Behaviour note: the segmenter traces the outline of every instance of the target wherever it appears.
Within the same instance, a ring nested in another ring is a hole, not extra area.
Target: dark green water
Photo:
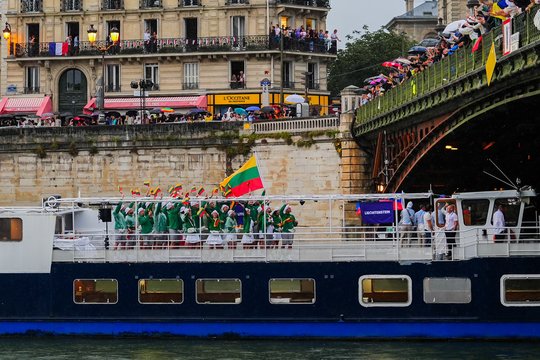
[[[274,360],[287,359],[381,359],[387,360],[396,359],[517,359],[540,359],[540,342],[366,342],[285,341],[230,341],[159,339],[118,339],[44,338],[0,338],[0,359],[18,360],[23,359],[42,360],[75,359],[79,360],[94,359],[212,359],[270,359]]]

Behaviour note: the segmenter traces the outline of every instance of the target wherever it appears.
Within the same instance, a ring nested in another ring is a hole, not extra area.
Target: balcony
[[[199,89],[199,83],[197,82],[184,82],[182,85],[182,89],[185,90],[194,90]]]
[[[233,89],[245,89],[246,87],[246,85],[244,81],[231,81],[230,84],[230,88]]]
[[[181,7],[195,7],[202,6],[202,0],[179,0],[179,2],[178,6]]]
[[[36,87],[24,87],[23,91],[25,95],[26,94],[39,94],[40,92],[40,87],[38,86]]]
[[[107,84],[105,88],[105,91],[108,92],[121,92],[121,86],[117,84]]]
[[[320,88],[320,83],[312,81],[308,81],[308,89],[313,90],[319,90]]]
[[[249,5],[249,0],[226,0],[225,5]]]
[[[295,82],[287,80],[286,80],[284,81],[283,82],[283,88],[294,89],[295,89]]]
[[[83,0],[62,0],[61,5],[61,12],[69,12],[82,11],[83,9]]]
[[[139,4],[140,9],[158,9],[163,7],[162,0],[140,0],[140,6]]]
[[[41,0],[22,0],[21,3],[21,13],[28,13],[43,12],[43,1]]]
[[[124,0],[102,0],[102,10],[124,10]]]
[[[319,8],[330,9],[330,1],[328,0],[277,0],[277,4],[284,5],[302,6],[304,7]]]
[[[274,37],[262,35],[258,36],[232,37],[228,36],[190,39],[182,38],[169,38],[157,39],[155,46],[149,51],[147,46],[145,47],[144,40],[140,39],[119,41],[116,46],[111,47],[108,52],[109,55],[174,54],[234,52],[246,52],[279,51],[279,39],[277,46]],[[37,57],[57,57],[98,56],[102,55],[96,48],[109,46],[105,41],[97,41],[94,47],[87,41],[80,41],[78,52],[64,47],[66,51],[60,52],[59,45],[62,51],[62,43],[49,42],[32,44],[26,43],[19,43],[15,44],[14,58]],[[284,40],[284,51],[290,51],[329,54],[323,43],[311,43],[304,40],[297,40],[289,38]]]

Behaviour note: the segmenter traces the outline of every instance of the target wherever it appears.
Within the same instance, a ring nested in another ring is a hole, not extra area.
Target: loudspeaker
[[[111,222],[112,218],[111,217],[111,209],[109,208],[100,208],[98,211],[98,219],[102,221],[103,222]]]

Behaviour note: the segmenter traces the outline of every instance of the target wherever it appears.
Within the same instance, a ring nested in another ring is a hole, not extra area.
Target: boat
[[[260,207],[283,208],[283,204],[290,204],[298,222],[292,246],[285,246],[278,233],[262,236],[252,229],[255,243],[242,242],[240,233],[219,246],[205,243],[208,235],[203,223],[190,235],[199,235],[199,242],[186,242],[187,234],[177,237],[159,235],[150,242],[136,230],[122,245],[112,215],[120,203],[173,205],[204,206],[210,199],[195,197],[189,200],[145,198],[73,198],[49,197],[36,207],[3,207],[0,213],[0,335],[36,335],[161,336],[245,338],[404,339],[538,339],[540,335],[540,256],[539,217],[533,206],[537,194],[530,187],[513,190],[461,193],[445,197],[431,193],[395,194],[264,196],[234,199],[236,204],[258,202]],[[414,231],[406,235],[399,223],[401,207],[408,203],[433,205],[436,225],[431,243]],[[459,224],[455,245],[450,244],[450,258],[445,243],[442,257],[437,238],[443,239],[439,214],[447,204],[455,205]],[[497,238],[492,218],[499,204],[506,205],[506,232]],[[370,215],[388,216],[379,223],[368,220]]]

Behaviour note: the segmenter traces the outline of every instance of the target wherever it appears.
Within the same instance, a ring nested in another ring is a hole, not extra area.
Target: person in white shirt
[[[401,211],[401,219],[399,225],[400,238],[403,245],[410,245],[413,233],[414,227],[415,213],[413,209],[413,203],[409,201],[407,204],[406,208]]]
[[[445,216],[445,231],[446,239],[448,247],[448,252],[447,256],[451,259],[452,257],[452,253],[453,247],[456,242],[456,233],[458,229],[458,218],[455,212],[455,206],[451,204],[446,207]]]
[[[431,205],[427,205],[425,208],[425,212],[423,214],[424,239],[425,244],[429,245],[431,244],[431,240],[434,229],[432,216]]]
[[[504,234],[508,234],[508,230],[506,227],[504,212],[504,206],[500,203],[497,208],[497,211],[495,211],[492,217],[492,221],[494,229],[494,241],[503,240],[504,240],[508,237]]]

